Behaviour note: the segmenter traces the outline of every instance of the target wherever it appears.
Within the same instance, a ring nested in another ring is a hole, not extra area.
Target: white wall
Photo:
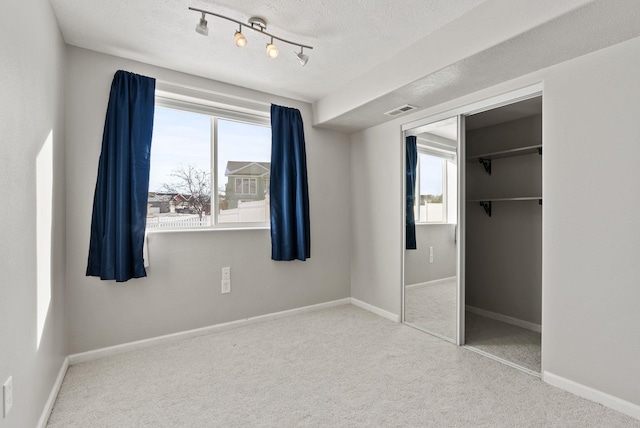
[[[67,265],[68,299],[67,305],[69,353],[73,353],[308,305],[349,297],[349,220],[344,214],[349,205],[349,141],[346,135],[334,131],[311,128],[311,108],[309,104],[253,91],[74,47],[68,47],[66,102],[67,131]],[[150,266],[147,277],[122,284],[85,276],[93,196],[105,114],[113,74],[118,68],[164,80],[264,102],[271,102],[301,109],[305,125],[310,201],[311,235],[311,258],[305,262],[272,262],[269,230],[174,232],[160,232],[149,236]],[[231,266],[232,293],[220,295],[220,279],[222,266]]]
[[[0,212],[0,271],[2,275],[0,282],[0,386],[11,375],[13,379],[13,406],[6,419],[0,413],[0,428],[36,426],[66,354],[65,344],[64,233],[64,137],[63,104],[64,45],[56,20],[48,2],[26,0],[18,2],[1,2],[0,7],[0,149],[0,177],[3,208]]]
[[[389,312],[400,315],[402,268],[402,251],[404,227],[400,220],[402,205],[404,201],[402,194],[402,160],[405,153],[400,151],[401,130],[399,126],[387,126],[383,125],[351,135],[351,179],[350,183],[351,205],[350,209],[351,223],[351,296]]]
[[[413,250],[405,250],[404,275],[404,281],[405,285],[412,285],[440,279],[456,277],[456,247],[455,236],[456,224],[418,224],[416,227],[416,243],[417,249]],[[433,247],[433,263],[429,263],[429,247]]]
[[[640,157],[640,82],[637,71],[640,67],[640,38],[611,47],[393,121],[352,135],[352,177],[363,176],[351,182],[354,201],[352,208],[353,229],[352,296],[396,314],[400,314],[402,208],[401,179],[402,146],[400,128],[402,123],[437,114],[529,85],[544,82],[543,111],[543,281],[543,370],[640,406],[640,363],[640,309],[640,264],[637,260],[640,237],[639,161]],[[606,195],[612,210],[593,210],[597,195]]]
[[[466,268],[465,292],[467,305],[540,325],[542,297],[542,209],[537,200],[512,202],[494,202],[491,218],[477,202],[467,202],[465,256]],[[466,197],[468,201],[491,197],[500,198],[542,195],[542,160],[538,152],[522,156],[493,159],[491,176],[478,161],[466,162]],[[466,154],[471,156],[519,147],[538,145],[542,143],[542,115],[537,115],[526,118],[468,131],[466,135]]]
[[[543,196],[543,368],[548,371],[640,405],[640,362],[640,311],[637,306],[640,301],[638,246],[640,240],[640,199],[638,189],[640,174],[637,161],[640,157],[640,80],[637,75],[640,64],[640,38],[553,68],[545,82],[543,106]],[[597,200],[604,194],[611,210],[597,210]]]

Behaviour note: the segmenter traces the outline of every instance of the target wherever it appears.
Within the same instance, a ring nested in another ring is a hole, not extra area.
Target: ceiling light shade
[[[273,39],[271,39],[271,41],[268,45],[267,43],[266,51],[269,58],[273,59],[277,57],[279,53],[279,52],[277,48],[273,43]]]
[[[301,48],[301,51],[298,53],[294,52],[299,61],[302,66],[305,66],[309,59],[309,57],[305,54],[303,52]]]
[[[236,31],[235,34],[235,43],[237,47],[243,47],[247,44],[247,40],[245,36],[243,35],[241,31]]]
[[[196,32],[204,36],[208,36],[208,30],[207,21],[205,18],[205,13],[202,13],[202,17],[200,19],[198,24],[195,29]]]

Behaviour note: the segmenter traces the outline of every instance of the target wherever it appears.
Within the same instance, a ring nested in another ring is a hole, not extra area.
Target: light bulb
[[[243,47],[247,44],[247,40],[245,36],[239,31],[236,31],[235,34],[235,43],[237,47]]]
[[[266,51],[267,51],[267,55],[272,59],[276,58],[277,57],[279,52],[278,51],[277,47],[273,44],[273,39],[271,39],[271,43],[267,44]]]

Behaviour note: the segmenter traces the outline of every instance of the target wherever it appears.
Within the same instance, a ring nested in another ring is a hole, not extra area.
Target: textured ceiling
[[[314,103],[314,125],[349,132],[367,128],[393,119],[382,114],[406,103],[424,109],[640,35],[640,0],[235,0],[79,0],[50,0],[65,40],[69,44],[256,90]],[[301,67],[294,55],[295,47],[279,42],[280,56],[272,61],[265,53],[266,37],[249,30],[244,31],[249,43],[245,48],[236,48],[233,39],[237,24],[209,16],[209,37],[203,37],[194,31],[200,13],[188,10],[189,6],[208,10],[245,22],[251,15],[267,19],[269,33],[313,47],[307,67]]]
[[[50,0],[65,39],[68,44],[266,92],[307,101],[314,101],[342,87],[365,72],[477,6],[484,0],[255,0],[221,0],[217,2],[198,0]],[[203,37],[194,31],[200,15],[187,9],[190,5],[246,22],[250,16],[260,16],[268,21],[268,31],[280,37],[315,47],[308,54],[311,58],[305,67],[300,66],[293,52],[297,48],[277,42],[281,55],[272,61],[265,53],[266,37],[248,30],[244,31],[249,44],[243,49],[235,47],[233,37],[237,24],[209,16],[209,37]]]

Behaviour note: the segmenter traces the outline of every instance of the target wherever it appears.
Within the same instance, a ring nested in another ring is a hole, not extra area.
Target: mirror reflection
[[[457,246],[456,238],[458,211],[458,132],[457,117],[448,119],[410,130],[405,132],[407,148],[406,166],[407,182],[406,206],[407,214],[407,243],[404,260],[404,319],[406,323],[455,342],[457,327]]]

